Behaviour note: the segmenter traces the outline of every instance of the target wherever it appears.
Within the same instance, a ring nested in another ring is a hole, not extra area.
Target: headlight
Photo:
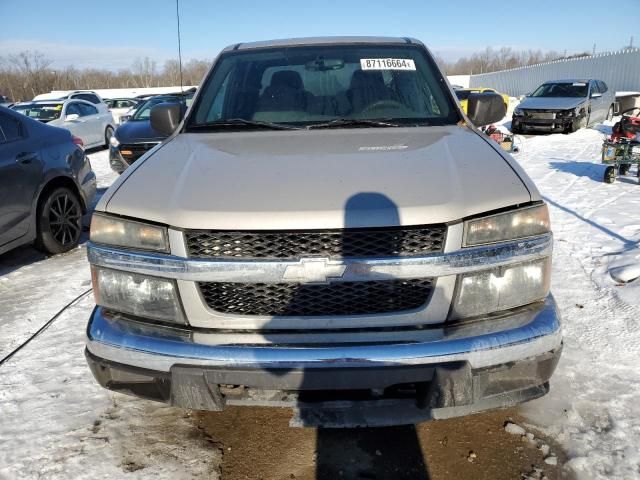
[[[513,112],[514,115],[517,116],[522,116],[523,114],[523,110],[519,108],[515,108]]]
[[[576,109],[572,109],[568,110],[564,110],[556,112],[556,118],[568,118],[572,117],[577,116],[578,113],[577,113]]]
[[[159,251],[164,252],[168,252],[167,229],[163,227],[96,213],[92,217],[90,233],[90,239],[92,242],[109,245],[119,246],[136,249]]]
[[[545,298],[548,294],[550,283],[551,257],[547,257],[542,259],[483,271],[460,275],[457,280],[456,293],[449,320],[453,320],[484,315],[526,305]]]
[[[111,146],[116,147],[117,147],[121,144],[120,143],[117,139],[115,135],[112,135],[110,138],[109,142]]]
[[[546,203],[498,214],[466,221],[464,228],[465,233],[464,246],[469,246],[493,243],[524,238],[550,232],[550,224],[547,206]]]
[[[95,299],[97,305],[120,312],[161,321],[184,324],[184,318],[178,297],[176,283],[172,280],[147,276],[133,273],[92,266],[92,280]]]

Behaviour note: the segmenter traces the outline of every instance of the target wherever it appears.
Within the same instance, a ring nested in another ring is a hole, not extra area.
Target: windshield
[[[152,97],[141,104],[135,111],[130,120],[148,120],[150,116],[150,112],[153,107],[161,103],[168,102],[179,102],[181,98],[175,97]]]
[[[537,88],[531,95],[531,97],[586,97],[588,93],[588,84],[585,82],[563,82],[561,83],[546,83]]]
[[[13,109],[29,117],[44,123],[60,118],[63,105],[59,103],[53,103],[51,104],[31,104],[15,105]]]
[[[439,72],[422,48],[415,46],[384,46],[343,45],[339,46],[312,46],[231,52],[223,55],[206,81],[190,116],[187,130],[198,131],[200,127],[216,122],[221,123],[232,120],[240,126],[252,122],[306,126],[340,120],[383,120],[397,124],[449,124],[457,122],[459,118]],[[355,122],[342,122],[340,126],[350,126]]]

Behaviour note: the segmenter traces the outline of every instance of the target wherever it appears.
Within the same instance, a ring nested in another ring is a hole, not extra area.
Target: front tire
[[[110,140],[114,133],[114,131],[113,127],[109,126],[107,126],[105,130],[105,133],[104,137],[105,141],[104,146],[108,148],[110,144]]]
[[[611,184],[615,182],[616,178],[616,168],[613,166],[607,166],[605,170],[603,179],[605,183]]]
[[[68,188],[60,187],[48,193],[39,205],[37,213],[37,235],[35,246],[40,250],[52,254],[57,254],[69,251],[78,245],[82,229],[82,206],[76,194]]]
[[[608,110],[606,117],[606,120],[610,120],[613,118],[614,114],[614,105],[611,105]]]

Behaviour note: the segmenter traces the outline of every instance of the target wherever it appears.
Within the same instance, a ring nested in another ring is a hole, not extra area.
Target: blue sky
[[[617,0],[610,2],[600,0],[562,1],[539,0],[523,1],[411,0],[350,0],[338,1],[246,0],[230,1],[180,0],[183,53],[184,58],[212,59],[222,47],[236,42],[297,36],[332,35],[377,35],[410,36],[421,39],[435,52],[450,60],[490,46],[496,48],[507,46],[517,49],[552,49],[569,52],[590,51],[595,43],[598,51],[615,50],[627,45],[631,36],[635,36],[635,44],[640,45],[640,0]],[[0,57],[26,49],[42,51],[58,67],[69,65],[115,69],[129,66],[136,57],[150,56],[160,63],[176,56],[175,0],[111,0],[107,1],[55,0],[0,0]]]

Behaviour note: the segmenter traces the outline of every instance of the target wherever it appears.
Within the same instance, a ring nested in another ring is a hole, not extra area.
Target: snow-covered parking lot
[[[640,271],[640,189],[635,169],[613,185],[602,183],[603,166],[599,164],[602,137],[607,125],[566,135],[525,137],[516,158],[537,184],[550,206],[555,237],[553,291],[563,313],[565,341],[563,355],[548,395],[518,408],[531,427],[547,434],[562,446],[569,458],[564,467],[580,478],[640,478],[640,279],[628,282]],[[185,411],[103,390],[94,381],[83,357],[84,329],[92,307],[89,270],[83,245],[68,254],[46,258],[28,246],[0,256],[0,363],[71,302],[70,306],[45,330],[0,365],[0,478],[218,478],[222,455]],[[89,155],[103,189],[116,178],[109,168],[106,150]]]

